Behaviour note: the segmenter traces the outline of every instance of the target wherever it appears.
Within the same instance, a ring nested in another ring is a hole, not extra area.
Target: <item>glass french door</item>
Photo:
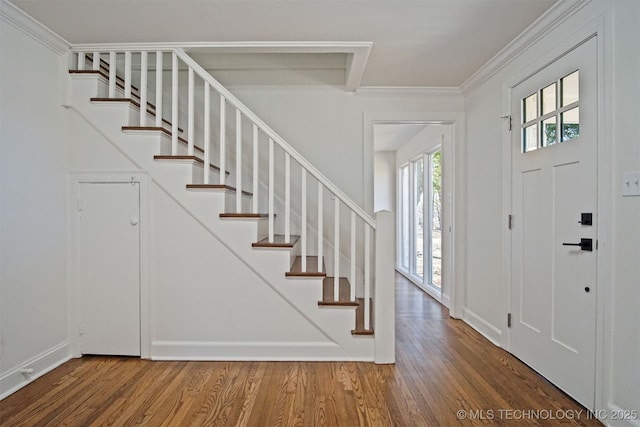
[[[439,294],[441,288],[441,264],[442,184],[442,151],[439,146],[435,150],[422,154],[399,168],[399,190],[398,194],[399,216],[398,269],[418,284],[429,288]]]

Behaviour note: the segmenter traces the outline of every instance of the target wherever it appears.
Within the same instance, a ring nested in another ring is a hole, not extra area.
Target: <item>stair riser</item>
[[[216,192],[190,190],[186,192],[185,202],[190,208],[200,212],[210,213],[212,218],[218,217],[220,213],[223,213],[225,204],[225,196],[222,191]]]
[[[243,193],[241,203],[241,209],[239,212],[237,209],[237,199],[236,190],[231,192],[227,192],[225,212],[230,213],[246,213],[251,212],[252,208],[252,197]],[[232,182],[229,184],[233,186]],[[268,228],[267,233],[268,235]]]

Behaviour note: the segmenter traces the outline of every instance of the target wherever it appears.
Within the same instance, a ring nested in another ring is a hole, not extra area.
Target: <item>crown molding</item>
[[[369,86],[367,87],[361,87],[355,91],[355,96],[389,96],[412,97],[437,98],[462,98],[462,93],[459,88],[453,87],[402,87],[380,86]]]
[[[466,95],[480,86],[505,67],[552,30],[556,28],[593,0],[560,0],[539,18],[528,27],[484,65],[460,85],[460,90],[463,95]]]
[[[17,7],[7,0],[0,0],[0,20],[8,23],[29,36],[54,52],[61,55],[68,51],[70,47],[70,43],[36,20]]]

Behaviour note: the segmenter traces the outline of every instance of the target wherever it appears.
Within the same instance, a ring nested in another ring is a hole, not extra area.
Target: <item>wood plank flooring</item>
[[[461,321],[450,319],[447,310],[397,275],[397,365],[340,362],[153,362],[131,358],[91,356],[72,360],[0,402],[0,426],[7,426],[301,426],[395,426],[438,427],[483,425],[600,426],[599,422],[589,417],[587,411],[511,355],[493,345]]]

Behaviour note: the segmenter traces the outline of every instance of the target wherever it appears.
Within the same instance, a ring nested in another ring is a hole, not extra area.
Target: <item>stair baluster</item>
[[[269,137],[269,172],[268,195],[268,234],[269,242],[273,244],[274,238],[274,219],[275,215],[274,208],[274,171],[275,167],[274,162],[274,141]]]
[[[220,148],[219,146],[220,154],[220,185],[225,185],[226,175],[226,100],[224,96],[220,95],[220,135],[219,140]]]
[[[205,162],[203,181],[204,184],[209,184],[210,180],[210,168],[206,166],[210,163],[211,159],[210,158],[210,92],[210,86],[208,82],[205,82],[204,87],[204,154],[204,162]]]
[[[323,209],[323,187],[322,183],[318,180],[318,215],[317,238],[317,272],[322,272],[323,247],[324,243],[323,224],[323,218],[324,214]]]
[[[291,202],[290,198],[291,186],[291,176],[290,155],[285,152],[285,194],[284,207],[285,213],[284,217],[285,235],[285,242],[289,244],[291,237]]]
[[[235,121],[236,131],[236,183],[235,185],[238,190],[236,193],[236,212],[243,212],[242,207],[242,174],[243,170],[242,165],[242,115],[239,109],[236,109]]]
[[[301,272],[307,272],[307,173],[306,169],[302,168],[301,173]]]
[[[253,168],[253,186],[252,191],[253,195],[252,200],[252,213],[259,213],[258,209],[259,189],[259,134],[257,125],[253,123],[253,160],[252,164]]]
[[[132,82],[131,84],[132,74],[132,53],[129,51],[125,51],[125,74],[124,81],[125,79],[124,96],[126,98],[131,98],[132,91],[131,88]]]
[[[117,70],[116,65],[116,52],[112,51],[109,54],[109,73],[108,94],[109,98],[116,98],[116,74]]]
[[[147,87],[148,55],[146,51],[142,51],[140,55],[141,55],[141,69],[140,94],[140,108],[139,125],[142,127],[146,126],[147,114]]]
[[[92,61],[92,66],[93,71],[98,71],[100,68],[100,52],[93,52]]]
[[[334,290],[333,294],[334,298],[334,301],[339,301],[339,293],[340,271],[339,265],[340,263],[340,201],[338,197],[334,195],[334,239],[333,243],[334,247]],[[355,287],[355,282],[353,282],[352,286]]]
[[[156,93],[155,108],[155,127],[162,127],[163,109],[162,101],[163,101],[163,51],[156,51],[156,58],[155,89]]]
[[[179,96],[178,88],[178,59],[177,54],[173,51],[172,58],[172,82],[171,86],[172,92],[172,117],[171,154],[174,156],[178,154],[178,119],[179,115],[178,106],[178,94]]]
[[[355,212],[351,211],[351,225],[350,229],[351,233],[350,248],[350,284],[351,282],[350,291],[350,301],[356,301],[356,295],[355,291],[356,285],[356,261],[357,257],[356,250],[356,216]]]
[[[187,106],[188,121],[187,125],[188,133],[187,139],[188,143],[188,150],[187,154],[190,156],[194,155],[195,126],[195,109],[194,104],[195,100],[194,85],[194,71],[190,66],[188,69],[188,108]]]

